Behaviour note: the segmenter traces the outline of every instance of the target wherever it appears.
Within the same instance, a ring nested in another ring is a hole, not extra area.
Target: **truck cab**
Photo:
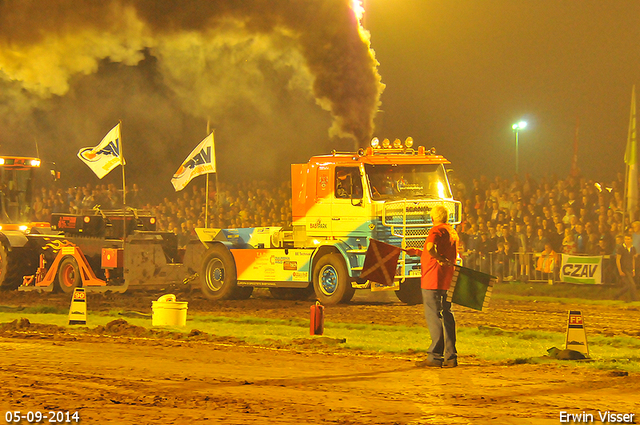
[[[30,217],[33,193],[32,188],[34,177],[34,172],[40,165],[40,160],[36,158],[3,156],[0,156],[0,222],[4,229],[19,230],[19,225],[25,225],[30,221]]]
[[[392,144],[388,140],[381,144],[375,138],[371,147],[356,154],[335,154],[313,157],[307,164],[292,165],[293,217],[294,238],[297,247],[307,247],[339,240],[336,245],[344,256],[351,276],[356,279],[362,267],[369,237],[403,248],[422,248],[429,230],[432,224],[428,213],[434,205],[443,205],[449,210],[449,223],[459,224],[461,219],[461,203],[453,199],[445,165],[450,163],[444,157],[435,153],[435,149],[426,150],[422,147],[413,150],[410,138],[403,145],[398,139]],[[419,262],[402,254],[397,276],[399,280],[420,276]]]
[[[14,289],[21,284],[23,275],[32,265],[29,258],[25,257],[23,249],[28,242],[26,234],[34,227],[48,227],[48,223],[31,223],[33,187],[35,172],[41,165],[40,159],[31,157],[7,156],[0,156],[0,289]]]

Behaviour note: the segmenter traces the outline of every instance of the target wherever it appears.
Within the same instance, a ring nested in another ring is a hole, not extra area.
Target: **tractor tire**
[[[252,294],[244,288],[238,288],[237,283],[237,273],[234,259],[228,249],[223,246],[219,245],[208,249],[205,253],[202,263],[200,276],[202,293],[210,300],[221,300],[232,299],[240,293],[249,292],[249,296]]]
[[[31,269],[29,261],[18,253],[14,252],[9,253],[9,249],[0,243],[0,290],[16,290],[23,282],[23,276],[34,273]]]
[[[67,256],[62,259],[58,268],[56,286],[53,288],[57,291],[68,294],[74,292],[74,289],[81,286],[81,276],[79,267],[75,258],[71,256]]]
[[[317,298],[322,304],[329,305],[334,305],[341,303],[349,302],[355,292],[355,288],[352,287],[344,260],[340,254],[332,253],[323,256],[319,259],[314,268],[313,277],[313,287]]]
[[[400,283],[399,289],[396,291],[396,295],[399,300],[409,305],[414,305],[419,304],[423,302],[422,297],[422,293],[420,279],[416,278],[407,278],[404,282]]]
[[[4,245],[0,244],[0,286],[3,290],[7,290],[14,289],[12,283],[7,278],[7,272],[9,268],[8,253],[7,249]]]
[[[10,287],[13,286],[7,278],[7,271],[9,268],[9,253],[4,245],[0,244],[0,288],[5,289],[14,289]]]
[[[313,292],[313,288],[310,284],[307,288],[268,288],[273,298],[277,299],[286,300],[306,300],[310,297]]]

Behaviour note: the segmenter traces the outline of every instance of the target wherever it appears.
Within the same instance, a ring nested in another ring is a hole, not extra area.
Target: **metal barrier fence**
[[[462,260],[464,266],[496,276],[503,281],[523,281],[552,283],[560,281],[561,254],[557,253],[553,259],[540,252],[517,252],[508,254],[500,253],[493,253],[483,254],[474,252],[462,254]],[[605,255],[602,261],[602,284],[617,284],[619,278],[614,255]]]

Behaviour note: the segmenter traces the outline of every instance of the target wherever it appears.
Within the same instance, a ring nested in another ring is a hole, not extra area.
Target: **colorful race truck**
[[[398,138],[392,143],[386,138],[382,144],[375,137],[370,146],[355,153],[336,153],[313,157],[305,164],[293,164],[291,168],[293,224],[291,228],[271,227],[228,229],[197,229],[198,238],[207,246],[200,271],[202,291],[210,300],[248,298],[255,287],[269,288],[274,298],[305,299],[314,294],[326,306],[350,301],[356,289],[389,289],[360,278],[370,238],[403,248],[422,248],[432,223],[428,213],[434,205],[443,205],[449,210],[449,223],[459,224],[461,220],[461,203],[453,199],[445,165],[450,162],[435,153],[435,149],[413,148],[413,140],[409,137],[403,144]],[[399,299],[407,303],[421,303],[420,280],[420,259],[401,253],[393,287]]]

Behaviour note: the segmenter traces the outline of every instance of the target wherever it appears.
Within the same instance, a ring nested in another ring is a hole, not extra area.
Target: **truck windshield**
[[[9,223],[28,221],[28,216],[31,200],[31,189],[32,169],[14,169],[0,168],[0,222]]]
[[[372,199],[405,199],[416,198],[439,199],[451,199],[452,195],[444,166],[440,164],[382,165],[365,164],[365,171],[370,182]]]

